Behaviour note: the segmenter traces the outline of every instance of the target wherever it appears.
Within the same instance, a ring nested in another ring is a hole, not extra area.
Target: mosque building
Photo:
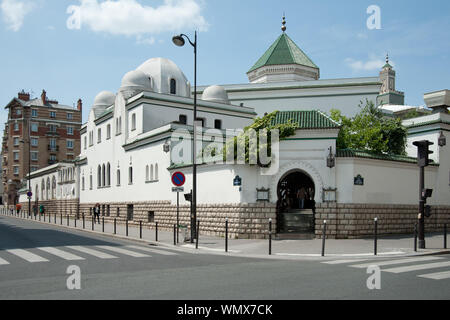
[[[231,236],[237,238],[267,238],[269,218],[273,221],[280,237],[297,235],[311,237],[321,234],[323,221],[327,220],[329,237],[352,238],[371,234],[374,216],[380,220],[379,233],[410,233],[417,218],[419,173],[413,141],[426,139],[434,142],[433,162],[426,170],[425,180],[428,188],[434,189],[433,197],[428,200],[434,211],[427,223],[427,230],[439,230],[450,214],[450,150],[448,145],[441,146],[442,137],[448,140],[450,135],[450,117],[443,107],[449,105],[450,91],[446,90],[428,94],[425,100],[436,112],[426,116],[408,120],[408,156],[379,155],[359,150],[336,150],[336,141],[341,127],[327,115],[332,108],[339,109],[348,115],[356,114],[360,101],[367,99],[379,104],[404,104],[404,94],[395,90],[395,73],[387,61],[379,77],[320,80],[320,68],[289,38],[283,21],[282,34],[248,72],[249,84],[198,87],[197,112],[201,127],[199,131],[200,150],[212,142],[219,141],[229,132],[250,125],[256,117],[278,110],[272,124],[296,123],[298,127],[293,135],[279,142],[270,166],[199,161],[197,168],[197,217],[201,222],[203,234],[222,235],[225,218],[229,219]],[[145,227],[153,228],[156,221],[161,228],[170,230],[176,222],[177,198],[171,179],[172,173],[181,172],[185,175],[184,195],[191,190],[193,178],[192,162],[189,157],[193,124],[194,98],[190,82],[174,62],[165,58],[152,58],[123,76],[120,88],[116,93],[103,91],[96,96],[87,121],[81,128],[81,152],[75,161],[62,162],[31,173],[33,205],[44,204],[48,212],[72,215],[91,214],[93,205],[99,203],[105,219],[117,219],[121,222],[138,223],[142,221]],[[190,203],[180,196],[181,224],[190,225]],[[26,187],[20,199],[26,209]]]

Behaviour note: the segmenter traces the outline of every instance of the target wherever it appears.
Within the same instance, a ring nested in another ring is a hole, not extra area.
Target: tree
[[[379,153],[398,154],[402,155],[406,154],[405,150],[406,142],[406,130],[402,125],[400,119],[388,118],[383,116],[382,112],[375,106],[373,102],[366,99],[364,106],[362,100],[358,107],[362,110],[352,118],[344,117],[340,111],[335,109],[331,110],[331,118],[341,123],[342,127],[339,133],[337,143],[337,148],[342,149],[351,149],[368,150]]]

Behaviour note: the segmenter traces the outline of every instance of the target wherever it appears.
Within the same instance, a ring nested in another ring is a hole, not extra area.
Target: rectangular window
[[[32,117],[38,117],[38,111],[36,109],[32,109]]]
[[[218,119],[216,119],[215,122],[215,127],[213,128],[218,129],[222,129],[222,121]]]
[[[71,113],[67,113],[67,120],[72,120],[73,118],[73,114]]]
[[[133,184],[133,168],[131,167],[129,167],[129,183],[130,185]]]
[[[52,133],[56,133],[57,129],[57,126],[55,125],[49,125],[49,131]]]
[[[132,115],[132,121],[131,128],[132,132],[134,130],[136,130],[136,115],[134,112]]]
[[[38,145],[38,138],[31,138],[31,144],[33,147],[37,147]]]
[[[67,128],[67,135],[73,135],[74,133],[74,128],[69,126]]]
[[[19,131],[19,124],[18,123],[14,123],[14,131]]]
[[[32,123],[31,126],[31,131],[34,132],[38,132],[38,124],[36,123]]]
[[[65,145],[67,145],[67,149],[73,149],[74,147],[74,141],[72,140],[67,140],[67,144]]]
[[[38,152],[31,152],[31,160],[34,161],[38,161]]]
[[[54,111],[50,111],[50,118],[56,118],[56,112]]]
[[[56,139],[50,139],[50,148],[52,149],[56,149],[57,144]]]
[[[16,109],[16,115],[21,115],[22,114],[21,109]]]
[[[14,166],[13,169],[13,174],[15,175],[19,175],[19,166]]]
[[[31,166],[31,172],[35,172],[35,171],[39,170],[39,167],[35,166]]]
[[[14,161],[19,161],[20,160],[19,156],[20,158],[20,153],[18,152],[13,152],[13,157]]]
[[[109,123],[107,126],[107,138],[105,139],[110,139],[111,137],[111,126]]]
[[[187,116],[185,115],[179,115],[179,122],[182,124],[186,125],[187,123]]]
[[[13,142],[14,146],[18,146],[19,144],[19,138],[17,137],[16,136],[13,140]]]
[[[87,136],[84,136],[84,148],[86,151],[87,147]]]
[[[97,143],[101,143],[101,128],[99,128],[98,131],[98,139]]]

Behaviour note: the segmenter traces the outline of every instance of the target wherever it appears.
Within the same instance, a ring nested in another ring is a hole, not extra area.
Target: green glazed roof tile
[[[300,129],[320,129],[339,128],[340,124],[334,121],[326,115],[316,110],[311,111],[282,111],[278,112],[274,118],[271,123],[273,125],[284,124],[291,120],[295,123],[297,123]]]

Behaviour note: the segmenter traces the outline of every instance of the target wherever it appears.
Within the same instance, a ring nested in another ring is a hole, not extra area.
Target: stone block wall
[[[276,205],[264,202],[249,204],[231,204],[197,205],[197,219],[200,223],[200,234],[223,237],[225,236],[225,222],[228,217],[229,238],[250,239],[263,239],[268,238],[269,219],[272,218],[273,230],[276,225]],[[128,216],[128,206],[133,204],[132,219],[128,219],[129,226],[138,225],[141,220],[144,228],[154,229],[158,221],[158,230],[172,231],[177,221],[177,207],[168,201],[153,201],[151,202],[116,203],[100,203],[101,213],[105,220],[111,222],[116,218],[117,224],[125,224]],[[79,204],[77,200],[68,201],[62,200],[53,200],[51,201],[40,201],[39,205],[44,204],[47,214],[68,215],[73,217],[79,212],[79,219],[83,215],[91,220],[92,210],[96,203]],[[186,225],[190,233],[190,205],[179,206],[179,217],[180,225]],[[22,207],[26,209],[29,205],[23,203]]]
[[[316,237],[321,238],[323,231],[323,221],[327,220],[326,238],[343,239],[360,238],[374,235],[374,218],[378,217],[378,224],[377,229],[379,235],[403,234],[413,234],[414,230],[414,225],[418,220],[418,205],[394,205],[372,204],[346,204],[325,203],[317,205],[315,219],[315,231]],[[450,225],[450,206],[433,206],[431,218],[425,217],[425,232],[442,232],[445,224]]]

